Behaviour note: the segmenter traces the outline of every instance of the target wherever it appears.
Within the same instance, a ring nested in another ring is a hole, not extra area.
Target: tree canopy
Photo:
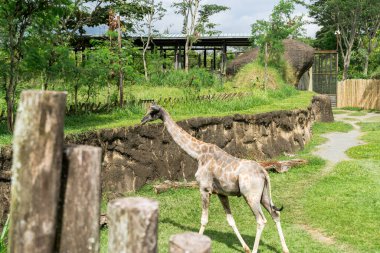
[[[312,0],[309,7],[311,16],[315,19],[315,21],[321,28],[317,35],[315,45],[320,48],[327,47],[334,50],[338,45],[339,52],[343,61],[343,79],[348,78],[350,69],[357,69],[357,64],[363,65],[362,74],[368,76],[369,63],[373,54],[376,50],[374,49],[378,46],[380,22],[380,1],[374,0],[346,0],[342,1],[338,0]],[[354,57],[354,67],[351,68],[351,61]]]

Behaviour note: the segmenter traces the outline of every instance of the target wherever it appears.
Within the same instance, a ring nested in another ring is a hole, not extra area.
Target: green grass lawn
[[[363,132],[365,133],[361,138],[366,144],[350,148],[346,153],[350,157],[356,159],[361,159],[380,160],[380,120],[377,122],[365,122],[359,123]]]
[[[198,232],[200,223],[201,204],[199,191],[195,189],[187,189],[173,190],[157,195],[153,192],[151,185],[148,185],[134,195],[136,195],[158,200],[160,204],[159,231],[159,252],[168,252],[168,242],[171,235],[188,231]],[[313,240],[311,236],[300,228],[295,221],[296,217],[292,214],[294,207],[290,206],[293,201],[290,195],[281,193],[289,190],[290,185],[320,170],[324,163],[322,160],[314,158],[309,165],[297,168],[297,172],[291,172],[285,177],[279,174],[272,174],[272,193],[275,203],[285,206],[282,216],[282,224],[289,248],[294,252],[306,252],[305,249],[309,252],[337,252],[333,249],[331,249]],[[210,206],[209,223],[206,228],[205,235],[209,236],[212,240],[212,248],[213,252],[243,252],[238,240],[226,221],[223,209],[216,196],[212,196]],[[238,227],[244,239],[252,247],[256,230],[256,224],[254,216],[243,198],[231,197],[230,202],[232,211]],[[281,252],[281,248],[276,229],[274,224],[267,214],[268,223],[263,234],[260,246],[260,252]],[[101,252],[106,252],[107,236],[107,230],[102,230],[101,243],[102,245]]]
[[[222,116],[234,114],[252,114],[277,110],[286,110],[300,108],[305,108],[310,104],[313,93],[297,91],[293,88],[289,86],[283,86],[281,89],[264,92],[258,89],[254,89],[251,96],[235,99],[223,101],[192,101],[185,103],[178,103],[166,108],[175,120],[181,120],[196,117]],[[121,127],[134,125],[139,123],[145,112],[142,107],[137,106],[122,110],[116,110],[110,113],[77,115],[65,117],[65,134],[72,134],[99,129]],[[6,128],[5,123],[0,123],[0,146],[10,144],[12,138]]]
[[[367,111],[355,111],[357,112],[353,112],[348,115],[350,116],[363,116],[367,115]]]
[[[340,245],[347,244],[354,249],[363,252],[369,252],[377,244],[367,238],[376,238],[376,231],[368,229],[363,235],[359,235],[360,229],[354,234],[360,236],[356,242],[351,242],[346,239],[352,237],[348,228],[358,229],[348,223],[346,227],[333,225],[328,226],[327,222],[332,224],[342,216],[341,212],[348,216],[353,214],[352,209],[341,208],[336,214],[331,216],[331,220],[315,221],[314,217],[323,214],[327,204],[322,200],[323,196],[317,194],[324,185],[319,177],[325,166],[325,161],[320,158],[311,155],[311,151],[318,145],[325,141],[321,134],[334,131],[346,132],[352,129],[351,125],[339,122],[331,123],[316,123],[313,127],[314,136],[305,149],[297,153],[296,157],[309,160],[307,165],[297,167],[284,174],[271,173],[272,195],[276,205],[285,205],[281,215],[283,227],[288,246],[291,252],[349,252]],[[201,204],[199,191],[195,189],[183,189],[173,190],[157,195],[152,191],[152,185],[147,185],[135,194],[125,194],[129,196],[141,196],[158,200],[160,204],[159,231],[159,252],[167,252],[169,237],[174,234],[189,231],[197,232],[200,226]],[[223,209],[216,196],[211,197],[209,222],[205,234],[211,238],[213,252],[243,252],[238,240],[232,230],[227,223]],[[256,223],[253,215],[243,198],[230,197],[231,208],[238,227],[244,239],[252,248],[256,229]],[[268,222],[263,233],[260,245],[260,252],[282,252],[276,229],[269,215],[265,212]],[[303,228],[305,224],[311,227],[325,232],[336,240],[336,245],[327,245],[317,240]],[[339,192],[348,187],[344,183],[349,184],[346,179],[347,174],[343,174],[343,182],[339,181],[340,175],[331,187],[334,188],[337,184]],[[101,231],[101,252],[106,252],[107,238],[107,228]],[[380,225],[380,219],[365,218],[364,226],[370,221],[374,222],[372,228]],[[370,210],[364,207],[363,211],[367,212],[368,217],[377,217],[375,209]],[[355,194],[346,194],[347,198],[353,198],[353,204],[358,202]],[[106,200],[102,204],[102,212],[106,211]],[[354,184],[347,189],[354,190],[358,185]],[[370,201],[375,200],[377,196],[373,196]],[[326,193],[330,193],[328,188],[326,186]],[[348,204],[344,201],[341,205]],[[365,173],[360,174],[365,177]]]
[[[340,109],[334,108],[333,109],[333,114],[344,114],[348,112],[345,111]]]
[[[302,202],[305,210],[308,210],[306,220],[311,226],[323,229],[326,234],[344,243],[357,252],[380,252],[379,228],[380,226],[380,155],[380,120],[379,122],[359,123],[364,134],[361,138],[366,144],[350,148],[346,153],[354,160],[348,161],[344,161],[336,165],[333,171],[325,177],[316,181],[305,193]]]
[[[332,173],[319,181],[306,191],[304,198],[302,199],[305,210],[308,212],[307,217],[308,223],[315,227],[322,228],[330,236],[351,246],[361,252],[380,252],[379,230],[380,226],[380,161],[356,160],[354,161],[345,161],[338,164]]]

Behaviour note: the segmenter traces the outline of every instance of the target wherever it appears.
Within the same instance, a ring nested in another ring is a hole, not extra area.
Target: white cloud
[[[273,9],[274,5],[279,1],[275,0],[203,0],[202,3],[216,3],[230,7],[230,10],[218,14],[212,17],[212,21],[220,25],[216,28],[224,33],[251,33],[251,24],[260,19],[268,19],[269,16]],[[162,0],[164,6],[167,10],[165,17],[160,21],[156,26],[162,33],[167,27],[171,33],[180,33],[182,26],[182,17],[174,13],[174,10],[171,6],[174,1],[172,0]],[[310,37],[315,37],[315,34],[319,27],[313,24],[305,25],[306,35]],[[308,21],[309,19],[307,9],[302,6],[298,6],[295,11],[298,14],[304,14]]]

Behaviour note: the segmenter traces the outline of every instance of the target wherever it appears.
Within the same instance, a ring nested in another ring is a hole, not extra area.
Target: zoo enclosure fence
[[[352,107],[356,107],[364,109],[380,110],[380,80],[368,79],[350,79],[343,81],[339,82],[337,88],[337,108]]]

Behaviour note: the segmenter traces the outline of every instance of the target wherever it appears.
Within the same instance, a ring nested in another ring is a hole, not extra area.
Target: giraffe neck
[[[188,154],[192,157],[196,159],[198,159],[201,154],[201,145],[205,143],[198,140],[189,134],[184,130],[176,124],[176,123],[170,116],[167,112],[162,109],[163,111],[163,118],[164,124],[167,129],[167,130],[172,137],[175,142]]]

